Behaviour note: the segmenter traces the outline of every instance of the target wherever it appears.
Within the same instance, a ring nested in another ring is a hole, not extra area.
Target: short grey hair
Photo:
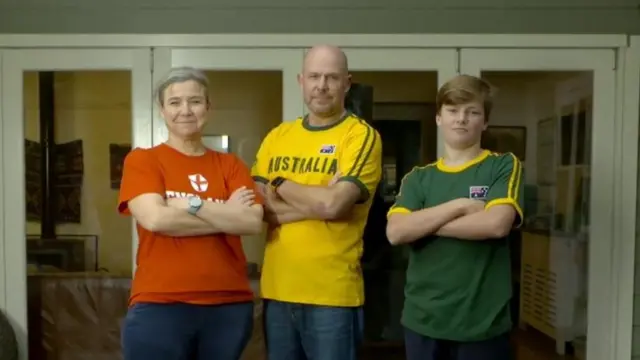
[[[209,81],[205,73],[201,70],[191,67],[179,67],[175,68],[172,68],[162,79],[157,85],[155,93],[155,97],[160,105],[164,105],[164,91],[171,85],[188,81],[194,81],[200,84],[205,89],[207,102],[209,102]]]

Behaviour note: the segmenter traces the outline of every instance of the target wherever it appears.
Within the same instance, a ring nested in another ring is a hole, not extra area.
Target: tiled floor
[[[572,356],[560,356],[555,354],[555,347],[552,340],[544,336],[533,331],[526,331],[516,330],[513,335],[513,339],[516,356],[515,360],[577,360]],[[405,360],[404,351],[401,345],[385,344],[366,347],[361,360]]]

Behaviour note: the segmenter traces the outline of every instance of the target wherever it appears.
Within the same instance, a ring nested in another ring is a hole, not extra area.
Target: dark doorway
[[[374,88],[368,84],[352,84],[345,103],[345,107],[372,125],[380,134],[383,146],[383,178],[376,191],[363,236],[364,242],[362,265],[365,287],[365,305],[364,354],[374,354],[381,355],[380,351],[389,351],[399,354],[404,354],[403,333],[400,321],[404,298],[405,275],[408,258],[406,247],[391,247],[386,236],[387,213],[395,200],[403,176],[416,166],[424,164],[435,156],[437,138],[433,113],[434,105],[427,103],[374,102]],[[394,358],[386,355],[382,358]]]
[[[383,144],[383,178],[373,201],[364,235],[364,250],[362,260],[365,285],[365,343],[403,343],[403,338],[400,317],[404,299],[403,295],[407,262],[406,249],[402,247],[391,247],[386,236],[386,215],[399,189],[402,177],[415,166],[420,165],[422,129],[421,121],[399,120],[376,120],[371,123],[380,134]]]

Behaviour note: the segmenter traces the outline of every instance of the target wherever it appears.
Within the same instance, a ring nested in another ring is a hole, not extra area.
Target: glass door
[[[402,177],[414,167],[435,161],[440,152],[441,146],[435,121],[435,99],[439,86],[457,74],[457,51],[453,49],[380,49],[345,48],[352,80],[359,115],[372,124],[380,134],[383,142],[383,159],[384,177],[370,212],[365,232],[364,251],[362,259],[362,266],[365,279],[365,343],[372,346],[365,346],[365,353],[376,353],[380,347],[374,344],[382,342],[394,344],[391,351],[402,352],[403,332],[400,322],[403,298],[407,260],[407,247],[391,247],[385,235],[386,213],[395,199]]]
[[[460,55],[461,73],[483,77],[495,87],[494,108],[483,140],[485,147],[497,151],[512,151],[521,159],[525,170],[525,224],[513,241],[514,307],[519,310],[514,312],[520,327],[514,334],[515,339],[527,339],[534,336],[531,327],[556,342],[555,352],[562,355],[570,352],[586,354],[589,360],[613,358],[614,292],[614,277],[612,258],[614,242],[614,207],[615,162],[613,145],[616,140],[616,53],[612,50],[550,50],[462,49]]]
[[[151,108],[151,50],[124,49],[86,50],[73,49],[47,50],[7,50],[2,52],[1,84],[2,156],[3,220],[0,229],[4,243],[1,260],[5,273],[0,288],[3,309],[12,322],[18,340],[21,359],[37,359],[81,351],[86,358],[111,353],[117,358],[120,350],[119,325],[126,312],[132,268],[133,229],[131,220],[117,214],[116,208],[123,158],[132,147],[149,147],[152,143]]]
[[[353,82],[373,87],[374,119],[382,120],[391,116],[397,120],[418,120],[422,121],[423,135],[421,150],[421,159],[430,160],[441,152],[441,141],[435,126],[435,120],[425,116],[428,106],[435,104],[435,96],[440,85],[457,74],[458,52],[452,49],[364,49],[344,48],[348,60]],[[424,114],[417,109],[422,105]]]
[[[255,161],[255,156],[262,141],[269,131],[283,121],[292,121],[303,114],[303,102],[296,76],[301,68],[304,54],[303,49],[222,49],[156,48],[154,52],[154,81],[156,85],[171,68],[185,66],[198,68],[206,72],[210,83],[210,94],[212,101],[212,118],[205,129],[205,140],[214,143],[219,136],[227,142],[228,150],[241,158],[248,167]],[[262,263],[266,231],[260,235],[242,237],[244,250],[251,269],[259,269]],[[166,140],[166,126],[158,111],[154,111],[154,146]],[[257,286],[257,275],[252,283]]]

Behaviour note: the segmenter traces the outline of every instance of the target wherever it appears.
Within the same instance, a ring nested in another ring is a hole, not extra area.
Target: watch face
[[[198,207],[201,206],[202,202],[201,198],[194,196],[189,199],[189,205],[194,207]]]

